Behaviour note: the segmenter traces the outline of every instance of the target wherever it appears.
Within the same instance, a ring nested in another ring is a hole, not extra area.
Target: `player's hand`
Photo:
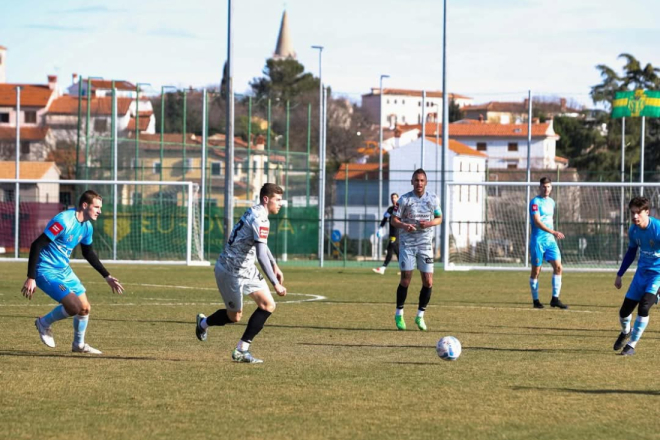
[[[117,279],[110,275],[108,275],[105,279],[108,284],[111,288],[113,292],[121,295],[123,293],[124,289],[123,287]]]
[[[405,228],[407,232],[413,232],[417,230],[414,225],[410,224],[407,224],[406,228]]]
[[[273,268],[277,279],[280,284],[283,284],[284,277],[282,272],[276,264]]]
[[[553,235],[558,239],[563,239],[565,238],[564,234],[558,231],[554,231],[556,232]]]
[[[282,284],[278,284],[274,286],[275,292],[276,290],[277,295],[281,296],[285,296],[287,292],[285,287]]]
[[[33,294],[36,288],[36,282],[35,280],[31,278],[27,278],[21,290],[22,295],[25,297],[29,300],[31,300],[33,296]]]
[[[382,230],[379,228],[376,232],[376,236],[377,238],[381,238],[382,236]]]
[[[619,276],[617,276],[615,280],[614,285],[617,289],[621,289],[622,285],[622,278]]]

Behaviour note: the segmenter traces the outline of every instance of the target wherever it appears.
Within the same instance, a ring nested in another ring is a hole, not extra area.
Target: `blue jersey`
[[[48,271],[58,271],[69,267],[70,256],[74,248],[81,242],[86,245],[92,244],[93,227],[90,221],[80,222],[76,217],[76,209],[70,209],[57,214],[48,224],[44,232],[50,239],[51,243],[40,252],[37,268],[37,272]]]
[[[640,253],[638,264],[638,271],[643,270],[649,270],[655,272],[660,272],[660,221],[653,217],[649,217],[649,223],[645,229],[633,224],[629,229],[629,248],[640,248]]]
[[[541,223],[550,229],[554,229],[554,215],[555,203],[553,199],[549,197],[543,197],[537,196],[530,201],[529,210],[530,208],[530,221],[532,229],[531,238],[536,240],[545,242],[548,241],[555,241],[553,235],[537,227],[534,221],[534,217],[537,213],[540,217]]]

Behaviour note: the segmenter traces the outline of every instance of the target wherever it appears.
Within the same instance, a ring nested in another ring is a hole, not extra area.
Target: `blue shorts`
[[[38,272],[36,279],[37,286],[57,302],[61,303],[62,299],[70,293],[74,293],[79,296],[85,293],[85,288],[70,267],[58,272],[50,272],[44,271]]]
[[[635,274],[626,295],[627,298],[640,302],[645,293],[650,293],[655,295],[660,287],[660,272],[638,270]]]
[[[427,273],[434,273],[434,266],[433,249],[431,245],[420,245],[408,246],[400,243],[399,254],[399,267],[401,271],[411,271],[417,268],[420,272]]]
[[[537,267],[542,266],[543,261],[561,261],[561,257],[559,249],[555,241],[544,241],[542,242],[532,239],[530,243],[530,257],[532,266]]]

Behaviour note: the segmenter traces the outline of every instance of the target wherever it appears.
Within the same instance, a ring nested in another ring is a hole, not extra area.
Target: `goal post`
[[[529,256],[530,225],[529,206],[530,200],[538,194],[539,182],[447,182],[446,218],[448,233],[444,249],[448,249],[448,262],[444,270],[530,270]],[[643,196],[650,200],[650,214],[657,217],[660,213],[660,183],[553,182],[551,196],[555,200],[554,229],[562,232],[566,237],[558,242],[564,271],[617,271],[627,248],[628,240],[627,233],[630,223],[628,204],[632,197]]]
[[[96,191],[103,199],[102,214],[94,223],[94,247],[101,260],[108,263],[155,264],[208,264],[203,258],[201,234],[204,228],[200,212],[201,204],[198,185],[192,182],[152,181],[0,179],[0,252],[0,261],[27,261],[30,245],[44,230],[50,219],[62,210],[75,207],[81,194],[88,189]],[[72,261],[82,261],[77,248],[72,255]]]

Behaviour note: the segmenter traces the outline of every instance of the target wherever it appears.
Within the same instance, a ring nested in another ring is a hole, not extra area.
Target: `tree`
[[[460,107],[455,101],[452,97],[449,103],[449,107],[448,108],[449,112],[448,119],[450,123],[463,119],[463,113]]]
[[[314,77],[311,73],[305,73],[305,69],[303,65],[297,61],[289,58],[281,60],[276,60],[271,58],[267,60],[266,65],[263,71],[264,77],[255,78],[249,83],[257,99],[258,100],[270,98],[275,106],[282,106],[287,100],[292,101],[296,98],[307,93],[318,91],[319,87],[319,79]]]

